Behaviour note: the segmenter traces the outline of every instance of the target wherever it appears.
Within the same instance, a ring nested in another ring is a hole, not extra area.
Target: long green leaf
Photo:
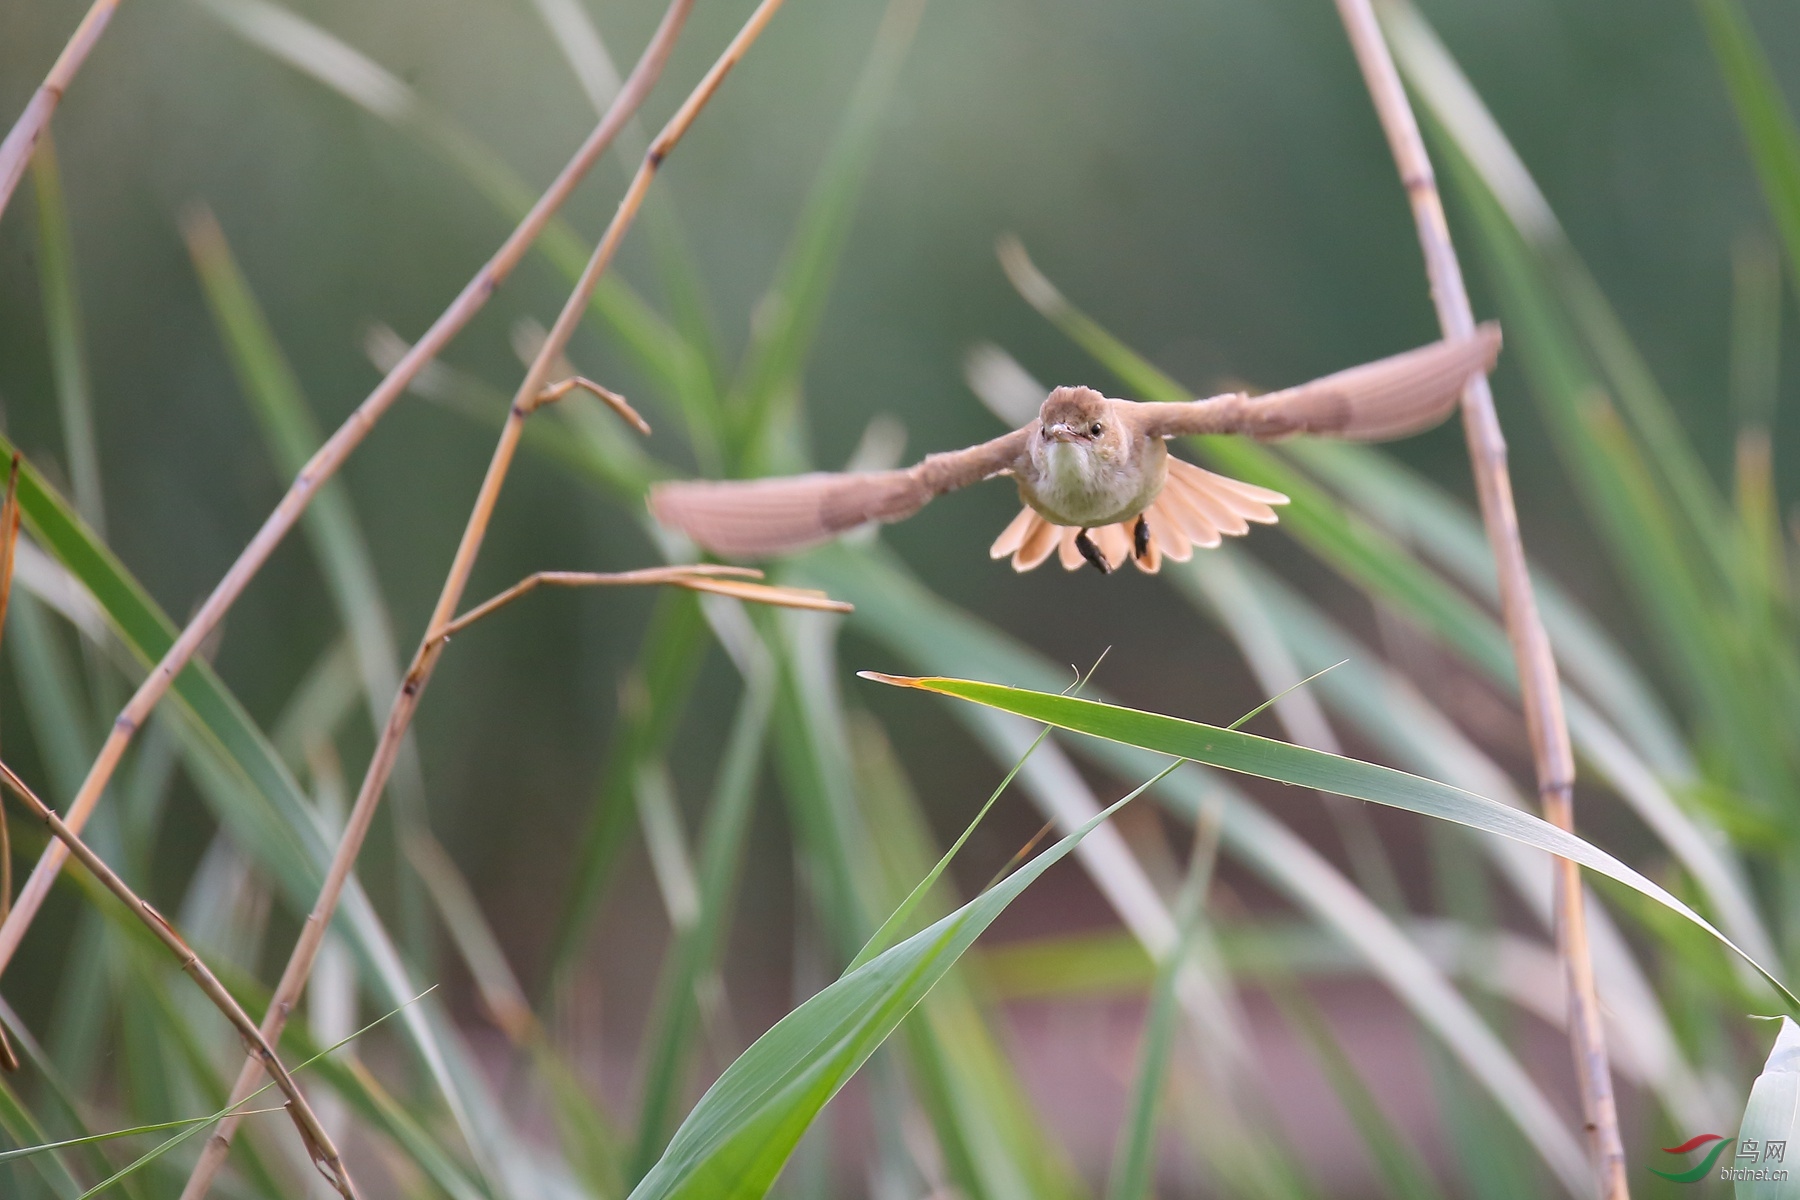
[[[298,381],[217,222],[204,210],[192,210],[184,225],[188,246],[216,325],[242,389],[280,471],[296,476],[324,441]],[[301,522],[356,655],[369,720],[377,736],[401,679],[396,637],[369,548],[343,480],[333,478],[317,490]],[[397,884],[406,944],[417,962],[429,963],[430,934],[424,923],[419,888],[400,847],[426,822],[423,779],[414,739],[405,738],[390,777],[391,813],[398,831],[390,871]]]
[[[677,1132],[662,1160],[631,1194],[631,1200],[691,1197],[713,1200],[754,1200],[763,1196],[814,1116],[984,931],[1029,884],[1074,849],[1087,834],[1147,788],[1147,784],[1130,793],[975,900],[830,985],[782,1019],[724,1072]]]
[[[71,483],[80,513],[93,528],[104,530],[101,477],[71,233],[54,142],[46,133],[33,153],[32,168],[37,203],[39,260],[46,327]]]
[[[326,30],[271,0],[195,0],[202,8],[251,45],[315,79],[378,118],[417,139],[446,162],[508,221],[519,221],[537,199],[538,190],[528,186],[504,160],[443,113],[436,111],[403,80]],[[702,428],[714,403],[710,373],[695,349],[614,272],[605,274],[594,291],[592,306],[623,346],[687,417],[690,428]],[[562,275],[573,281],[585,265],[591,249],[561,218],[549,222],[533,249]]]
[[[1795,1193],[1785,1164],[1785,1148],[1791,1143],[1800,1142],[1800,1028],[1784,1015],[1778,1022],[1778,1033],[1761,1073],[1753,1084],[1737,1134],[1736,1155],[1725,1166],[1745,1172],[1734,1187],[1735,1200],[1786,1200]],[[1784,1148],[1781,1158],[1772,1158],[1772,1147],[1778,1143]]]
[[[314,820],[309,803],[265,737],[207,663],[196,660],[176,676],[167,711],[175,714],[189,771],[217,813],[280,884],[289,905],[304,912],[312,904],[331,851]],[[93,536],[34,468],[23,463],[18,486],[22,516],[31,534],[92,594],[121,644],[142,670],[161,657],[176,636],[173,624],[105,545]],[[515,1138],[479,1072],[459,1068],[467,1056],[445,1018],[429,1003],[406,1009],[401,1016],[410,1040],[475,1151],[493,1163],[514,1154]],[[340,919],[378,994],[398,1006],[418,993],[399,955],[360,886],[351,883]],[[12,445],[0,437],[0,456],[11,455]]]
[[[909,1077],[932,1122],[944,1160],[946,1181],[973,1200],[1043,1200],[1080,1195],[1083,1190],[1058,1142],[1044,1127],[993,1023],[985,975],[970,976],[960,964],[937,984],[904,1029]],[[851,729],[860,803],[873,841],[872,853],[885,881],[882,902],[900,904],[935,921],[960,903],[945,879],[931,867],[937,848],[927,817],[892,746],[873,717],[853,713]],[[928,878],[934,883],[922,889],[912,881]],[[902,927],[890,917],[883,926]]]
[[[614,733],[587,828],[582,834],[575,855],[575,878],[567,890],[553,938],[548,977],[552,982],[572,966],[585,943],[583,938],[610,884],[614,862],[635,820],[631,794],[641,764],[665,751],[679,717],[685,709],[707,649],[699,606],[691,593],[669,589],[655,599],[651,626],[641,638],[637,660],[624,679],[622,719]]]
[[[1706,732],[1728,749],[1736,769],[1735,785],[1765,805],[1792,793],[1797,764],[1779,761],[1786,737],[1768,724],[1768,714],[1781,707],[1762,698],[1771,675],[1792,680],[1800,671],[1792,643],[1780,639],[1741,649],[1721,608],[1730,601],[1719,592],[1739,575],[1743,529],[1695,458],[1667,401],[1591,276],[1583,267],[1529,173],[1455,63],[1417,12],[1398,0],[1384,10],[1398,61],[1426,103],[1421,115],[1443,146],[1447,175],[1469,201],[1478,243],[1493,267],[1512,343],[1533,378],[1534,390],[1571,477],[1666,652],[1701,709]],[[1609,387],[1628,420],[1613,416],[1601,385]]]
[[[673,1127],[681,1090],[689,1078],[689,1052],[698,1016],[697,991],[707,973],[716,969],[731,915],[762,760],[774,689],[771,666],[750,679],[721,762],[704,830],[699,876],[699,907],[693,924],[676,930],[657,989],[648,1044],[637,1143],[629,1169],[632,1183],[644,1176],[664,1150]]]
[[[872,48],[825,162],[820,167],[775,278],[758,305],[753,337],[730,398],[739,421],[740,437],[755,443],[767,432],[773,403],[786,390],[794,387],[822,319],[833,278],[849,234],[857,200],[871,160],[880,125],[923,12],[925,0],[889,0]]]
[[[1786,250],[1793,279],[1800,287],[1800,130],[1744,9],[1736,0],[1695,0],[1699,15],[1738,117],[1738,121],[1764,192],[1764,197]]]
[[[1522,1132],[1572,1195],[1585,1195],[1591,1176],[1582,1149],[1554,1108],[1491,1029],[1407,934],[1305,841],[1263,811],[1221,776],[1182,771],[1159,785],[1164,803],[1191,820],[1211,796],[1225,797],[1224,844],[1231,854],[1350,946],[1444,1043]],[[932,594],[887,555],[838,547],[808,556],[803,574],[857,605],[850,622],[922,671],[979,670],[1047,689],[1061,684],[1064,670]],[[956,714],[1001,765],[1014,760],[1031,735],[1009,716],[974,706],[958,705]],[[1077,747],[1111,772],[1131,779],[1155,768],[1156,755],[1117,743],[1083,738]],[[996,736],[1004,725],[1014,737]]]
[[[949,695],[1078,732],[1262,778],[1361,799],[1464,825],[1564,857],[1621,883],[1688,919],[1749,962],[1798,1013],[1800,1002],[1781,980],[1672,894],[1605,851],[1534,816],[1458,788],[1389,768],[1206,724],[1093,701],[975,681],[935,677],[907,678],[863,673],[882,682]]]
[[[1136,1200],[1151,1195],[1155,1145],[1161,1101],[1175,1044],[1177,1005],[1177,981],[1186,962],[1193,953],[1203,919],[1205,895],[1211,881],[1219,839],[1219,814],[1216,804],[1196,823],[1195,848],[1175,908],[1178,930],[1176,946],[1157,968],[1141,1038],[1135,1080],[1118,1147],[1114,1158],[1108,1192],[1108,1200]]]

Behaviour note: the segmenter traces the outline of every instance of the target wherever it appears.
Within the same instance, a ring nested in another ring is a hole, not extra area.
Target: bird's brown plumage
[[[975,447],[929,456],[911,468],[867,473],[820,473],[760,480],[659,484],[648,500],[654,517],[716,554],[741,558],[765,557],[806,548],[865,523],[902,521],[937,496],[1000,474],[1015,474],[1028,505],[992,545],[993,558],[1010,557],[1016,570],[1030,570],[1055,554],[1067,569],[1087,561],[1077,542],[1081,527],[1060,523],[1082,508],[1059,509],[1048,497],[1083,493],[1080,470],[1140,471],[1140,497],[1113,507],[1087,508],[1103,524],[1087,529],[1092,546],[1111,568],[1130,558],[1144,571],[1156,572],[1165,556],[1180,561],[1258,523],[1273,523],[1285,497],[1167,457],[1166,479],[1158,491],[1151,470],[1163,471],[1160,440],[1180,435],[1239,433],[1266,439],[1308,433],[1360,440],[1399,438],[1432,426],[1449,415],[1470,377],[1491,367],[1500,349],[1500,328],[1489,322],[1460,342],[1441,342],[1257,398],[1241,394],[1170,404],[1110,400],[1084,389],[1056,389],[1030,424]],[[1135,556],[1135,523],[1140,512],[1149,534],[1145,555]],[[1157,452],[1090,458],[1122,443],[1126,444]],[[1080,464],[1073,484],[1046,464]],[[1054,442],[1083,445],[1073,460]],[[1084,425],[1077,429],[1068,413],[1079,411]],[[1099,413],[1102,424],[1085,423]]]

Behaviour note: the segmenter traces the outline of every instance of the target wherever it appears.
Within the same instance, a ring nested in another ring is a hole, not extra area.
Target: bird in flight
[[[1035,420],[1005,435],[963,450],[932,454],[911,468],[863,473],[817,473],[757,480],[669,482],[652,487],[648,504],[657,520],[717,555],[759,559],[800,550],[870,522],[892,523],[910,517],[936,496],[997,476],[1011,476],[1025,507],[991,546],[991,558],[1010,557],[1015,571],[1032,570],[1055,553],[1068,571],[1088,564],[1108,574],[1130,560],[1148,574],[1159,570],[1163,557],[1187,562],[1194,547],[1210,548],[1258,523],[1273,523],[1287,496],[1199,468],[1167,453],[1166,438],[1190,434],[1241,434],[1267,440],[1305,433],[1374,442],[1404,437],[1436,425],[1448,415],[1471,377],[1492,367],[1502,342],[1498,325],[1490,321],[1464,340],[1444,341],[1342,371],[1300,386],[1258,396],[1232,393],[1180,404],[1111,399],[1088,387],[1057,387],[1046,397]]]

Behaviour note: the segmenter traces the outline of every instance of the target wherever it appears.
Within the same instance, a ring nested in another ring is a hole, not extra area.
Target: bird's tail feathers
[[[1252,523],[1271,524],[1278,520],[1273,506],[1289,503],[1287,495],[1211,472],[1170,456],[1166,486],[1143,514],[1149,529],[1148,552],[1142,557],[1135,556],[1135,520],[1091,529],[1088,536],[1111,570],[1121,567],[1128,559],[1144,573],[1157,574],[1164,557],[1183,562],[1190,560],[1194,547],[1215,548],[1224,537],[1245,534]],[[1015,572],[1034,570],[1054,553],[1065,570],[1079,570],[1087,561],[1075,543],[1081,529],[1053,524],[1026,506],[991,545],[990,556],[996,559],[1010,557]]]

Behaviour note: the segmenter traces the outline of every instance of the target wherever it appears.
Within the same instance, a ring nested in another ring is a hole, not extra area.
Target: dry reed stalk
[[[651,144],[599,242],[516,392],[433,613],[391,708],[313,908],[306,921],[270,1002],[263,1028],[265,1036],[277,1039],[307,980],[327,928],[374,817],[398,751],[446,643],[445,630],[451,626],[523,432],[524,423],[537,408],[571,389],[549,380],[659,168],[732,69],[781,7],[782,0],[762,0],[737,34]],[[182,1193],[181,1200],[202,1200],[228,1152],[237,1121],[227,1117],[207,1142]],[[231,1104],[241,1103],[255,1081],[254,1065],[247,1062],[233,1087]],[[602,388],[597,392],[611,403],[615,395]]]
[[[1574,762],[1553,653],[1536,604],[1520,534],[1507,463],[1507,451],[1486,375],[1477,375],[1464,392],[1462,407],[1465,433],[1483,521],[1497,566],[1503,617],[1513,651],[1544,817],[1564,830],[1573,831]],[[1445,338],[1471,336],[1475,322],[1429,158],[1414,114],[1370,0],[1335,0],[1387,139],[1412,209],[1438,319]],[[1568,984],[1569,1026],[1578,1086],[1600,1194],[1608,1200],[1628,1200],[1629,1192],[1615,1099],[1587,935],[1580,871],[1575,862],[1557,859],[1555,877],[1556,936]]]
[[[660,25],[610,109],[519,225],[418,341],[300,471],[281,501],[122,710],[63,819],[79,833],[117,768],[130,741],[180,673],[300,517],[318,488],[329,479],[423,368],[463,329],[520,261],[532,243],[655,85],[694,0],[671,0]],[[69,853],[55,840],[44,851],[0,929],[0,974],[6,969]],[[199,237],[207,234],[204,225],[195,227]]]
[[[0,145],[0,213],[4,212],[62,96],[106,27],[120,0],[95,0],[53,64],[50,71]]]
[[[0,761],[0,780],[50,829],[54,836],[175,954],[183,969],[239,1032],[251,1050],[258,1072],[266,1072],[287,1099],[286,1106],[315,1165],[345,1200],[357,1200],[357,1192],[332,1140],[264,1035],[206,965],[160,912],[140,897],[62,821],[9,766]]]
[[[768,586],[756,582],[764,576],[758,569],[709,564],[661,567],[611,573],[556,571],[537,572],[445,624],[435,636],[445,641],[493,612],[541,586],[582,587],[667,585],[786,607],[818,611],[849,612],[852,606],[816,590]]]
[[[9,603],[20,520],[17,499],[17,483],[21,457],[16,450],[12,457],[4,499],[0,504],[0,630],[4,630],[5,616]],[[0,921],[4,920],[11,906],[12,881],[10,836],[4,806],[0,804]],[[0,1025],[0,1071],[16,1072],[21,1064],[4,1028]]]

